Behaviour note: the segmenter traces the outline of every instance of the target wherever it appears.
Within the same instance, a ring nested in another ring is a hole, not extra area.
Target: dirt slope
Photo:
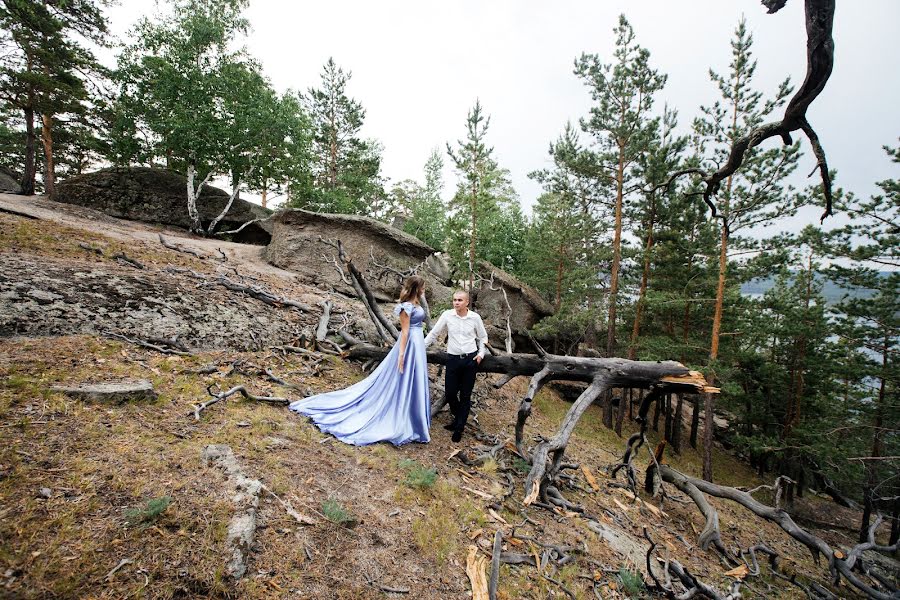
[[[470,545],[487,557],[495,530],[516,534],[507,551],[543,555],[540,543],[571,547],[572,561],[560,566],[551,555],[540,573],[533,565],[504,565],[500,571],[500,598],[625,598],[646,594],[630,573],[644,568],[601,539],[578,514],[522,507],[523,464],[506,451],[474,467],[462,464],[458,450],[471,457],[511,437],[515,411],[528,382],[516,380],[498,392],[489,387],[494,377],[479,375],[475,424],[458,446],[442,428],[447,416],[435,415],[430,445],[350,447],[333,440],[283,407],[232,398],[209,407],[196,421],[193,406],[209,398],[205,389],[244,384],[254,393],[288,397],[340,388],[364,376],[359,367],[334,357],[287,354],[271,348],[290,342],[316,322],[318,313],[273,306],[166,268],[175,266],[212,278],[221,274],[312,305],[328,296],[338,304],[338,318],[362,322],[364,317],[354,301],[294,282],[292,274],[264,264],[257,249],[163,231],[168,240],[202,251],[204,259],[163,248],[153,227],[110,219],[85,210],[0,194],[0,598],[467,598],[471,593],[464,566]],[[624,442],[602,426],[601,413],[592,406],[575,431],[568,455],[598,478],[597,489],[577,470],[567,496],[621,535],[639,539],[643,528],[698,576],[724,590],[732,580],[715,554],[697,549],[697,535],[704,523],[692,506],[669,502],[659,512],[629,499],[601,474],[618,457]],[[223,472],[203,465],[200,453],[209,444],[229,444],[245,472],[312,521],[299,525],[272,494],[263,493],[247,576],[236,582],[225,573],[227,527],[235,508]],[[720,510],[724,543],[739,548],[763,541],[787,558],[797,573],[819,573],[805,550],[774,527],[727,503],[712,501]],[[77,402],[51,390],[51,385],[100,379],[148,378],[160,394],[156,402],[113,406]],[[569,405],[548,389],[537,396],[527,435],[551,435]],[[168,356],[102,335],[110,330],[134,337],[180,334],[192,351],[189,356]],[[743,597],[803,597],[798,589],[768,575],[748,581]],[[758,481],[737,461],[718,453],[716,469],[725,484],[757,485]],[[672,463],[690,474],[699,472],[698,453],[689,449]],[[122,250],[147,268],[138,270],[110,258]],[[171,503],[157,516],[146,510],[148,501],[168,497]],[[852,533],[835,526],[829,541],[852,543]],[[264,373],[266,368],[296,387],[278,386]],[[79,242],[102,249],[103,257],[80,248]],[[809,512],[816,515],[819,500],[810,499]],[[340,524],[342,510],[355,525]]]

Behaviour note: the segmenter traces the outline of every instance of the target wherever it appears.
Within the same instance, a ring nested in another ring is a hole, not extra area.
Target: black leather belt
[[[477,351],[476,351],[466,354],[447,354],[451,357],[461,359],[465,359],[474,357],[477,353]]]

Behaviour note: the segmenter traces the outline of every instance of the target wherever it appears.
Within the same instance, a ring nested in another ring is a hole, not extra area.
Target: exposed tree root
[[[279,397],[257,396],[249,393],[243,385],[234,387],[229,390],[222,392],[213,392],[214,385],[214,384],[207,387],[208,392],[214,399],[195,405],[191,414],[199,421],[201,412],[210,406],[218,402],[225,400],[230,396],[234,394],[239,393],[247,399],[255,401],[281,405],[285,405],[290,404],[291,400]]]

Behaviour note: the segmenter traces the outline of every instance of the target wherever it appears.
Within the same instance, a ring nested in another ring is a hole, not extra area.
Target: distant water
[[[822,283],[822,293],[828,305],[832,305],[841,301],[846,296],[853,298],[866,298],[870,297],[874,294],[873,290],[858,288],[849,289],[844,288],[832,281],[821,279]],[[741,293],[746,296],[753,298],[761,298],[764,294],[775,286],[776,282],[776,277],[767,277],[765,278],[757,278],[741,285]],[[887,272],[882,274],[886,276]]]

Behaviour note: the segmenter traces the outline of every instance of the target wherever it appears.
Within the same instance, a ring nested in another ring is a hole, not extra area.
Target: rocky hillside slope
[[[451,444],[444,414],[435,415],[431,443],[425,445],[350,447],[335,441],[277,403],[251,401],[236,395],[197,410],[214,393],[242,384],[253,395],[291,399],[344,386],[365,376],[359,365],[305,347],[322,311],[316,304],[326,298],[334,303],[333,323],[365,336],[367,319],[355,300],[298,282],[293,273],[265,264],[257,247],[200,239],[148,225],[115,220],[81,208],[0,194],[0,596],[20,598],[472,598],[471,572],[484,574],[496,531],[502,531],[507,561],[499,570],[498,598],[614,598],[647,597],[643,531],[706,583],[726,591],[740,574],[696,541],[705,521],[686,500],[635,499],[602,474],[619,458],[625,441],[603,427],[600,412],[591,407],[576,429],[566,456],[579,464],[566,495],[593,516],[594,526],[579,513],[522,506],[525,464],[509,450],[515,414],[528,382],[515,381],[498,391],[490,386],[499,376],[479,374],[474,421],[461,444]],[[798,574],[801,584],[822,572],[805,549],[774,526],[729,503],[710,500],[719,510],[723,541],[731,549],[765,543],[782,556],[782,572]],[[95,381],[149,379],[158,397],[117,404],[75,399],[55,387]],[[818,533],[838,547],[853,544],[852,519],[823,500],[806,497],[798,508],[800,515],[824,525]],[[569,405],[549,387],[538,394],[526,434],[551,436]],[[740,589],[747,598],[805,597],[801,589],[763,570]],[[761,483],[740,462],[717,452],[716,469],[726,484],[755,486]],[[689,474],[699,471],[699,456],[690,448],[670,462]],[[237,522],[255,525],[250,536],[236,542]],[[440,378],[434,370],[432,393],[440,394]],[[644,453],[635,462],[643,469],[649,459]]]

